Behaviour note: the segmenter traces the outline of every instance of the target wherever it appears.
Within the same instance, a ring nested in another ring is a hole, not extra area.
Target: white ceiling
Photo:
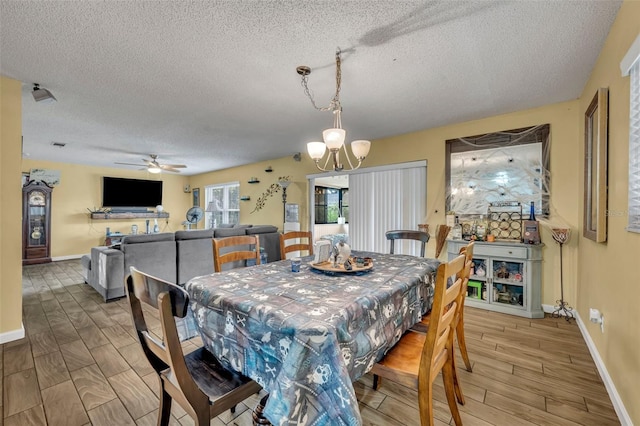
[[[115,167],[114,162],[137,162],[153,153],[163,162],[188,164],[187,175],[305,152],[306,142],[321,139],[321,130],[332,125],[331,113],[315,111],[304,94],[295,68],[300,64],[312,67],[309,83],[319,105],[327,105],[335,89],[335,48],[343,49],[343,77],[341,97],[347,139],[374,139],[579,98],[622,1],[330,1],[100,1],[0,1],[0,74],[23,82],[23,119],[24,153],[33,159]],[[34,82],[51,91],[59,101],[54,104],[35,103],[30,93]],[[67,143],[65,148],[52,147],[51,142]]]

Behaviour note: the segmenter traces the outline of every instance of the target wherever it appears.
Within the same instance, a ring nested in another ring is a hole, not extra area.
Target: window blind
[[[620,63],[620,67],[623,76],[630,75],[630,111],[629,134],[629,176],[628,199],[628,222],[627,231],[640,232],[640,34],[639,34]]]
[[[630,125],[629,148],[629,178],[628,215],[628,230],[636,232],[640,232],[640,61],[636,61],[630,71]]]
[[[389,230],[402,229],[418,230],[417,225],[424,220],[426,208],[426,166],[357,173],[351,174],[349,179],[350,225],[349,230],[352,249],[387,253],[389,249],[389,243],[386,239],[385,232]],[[395,249],[396,253],[419,255],[420,245],[409,241],[402,244],[397,241]]]

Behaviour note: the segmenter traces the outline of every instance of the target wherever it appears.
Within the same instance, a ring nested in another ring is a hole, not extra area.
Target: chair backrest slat
[[[431,371],[432,367],[435,367],[435,363],[443,359],[447,350],[447,346],[452,340],[452,324],[457,314],[457,304],[455,302],[459,295],[463,280],[462,278],[457,278],[453,284],[447,288],[447,284],[448,278],[458,274],[465,268],[465,255],[460,255],[448,263],[444,263],[439,266],[437,271],[433,302],[431,314],[431,319],[422,352],[420,364],[421,377],[425,371]],[[445,313],[445,307],[450,305],[449,309]]]
[[[181,392],[202,394],[187,369],[174,317],[184,318],[187,313],[189,297],[185,290],[175,285],[137,270],[131,266],[131,275],[127,278],[128,296],[136,329],[143,351],[158,375],[168,367],[170,367],[178,382]],[[146,304],[157,309],[162,329],[163,342],[159,341],[150,334],[147,328],[143,313],[142,304]]]
[[[313,255],[313,242],[312,233],[309,231],[290,231],[280,235],[280,244],[281,258],[285,260],[288,253],[300,251],[308,251],[308,255]],[[305,239],[308,241],[306,243],[302,242],[296,242],[287,246],[286,242],[292,240],[298,240],[300,239]]]
[[[215,272],[221,272],[223,264],[240,260],[255,259],[256,265],[260,265],[259,236],[257,235],[245,235],[243,236],[236,236],[221,238],[213,238],[213,244],[214,268]],[[221,253],[221,249],[229,247],[239,247],[237,246],[254,246],[253,250],[247,250],[243,248],[243,250],[232,251],[225,253]]]
[[[175,309],[172,316],[182,318],[186,315],[189,299],[188,294],[182,288],[168,283],[158,278],[148,275],[132,274],[134,281],[134,292],[136,297],[141,301],[158,310],[158,297],[161,293],[166,292],[170,294],[172,302],[172,308]]]
[[[421,252],[420,256],[424,258],[426,244],[429,240],[430,236],[427,232],[410,230],[392,230],[385,233],[386,238],[390,241],[390,254],[394,254],[395,244],[394,246],[395,240],[413,240],[421,242]]]

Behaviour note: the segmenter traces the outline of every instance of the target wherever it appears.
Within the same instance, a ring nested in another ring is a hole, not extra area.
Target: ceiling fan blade
[[[151,166],[155,165],[155,161],[154,160],[142,159],[143,162],[148,165]]]
[[[172,168],[164,166],[161,166],[161,169],[164,171],[172,172],[176,173],[180,173],[180,170],[179,170]]]
[[[186,165],[176,164],[160,164],[160,167],[164,169],[167,168],[184,168],[188,167]]]
[[[139,166],[143,166],[142,164],[136,163],[130,163],[118,162],[113,163],[116,164],[124,165]]]

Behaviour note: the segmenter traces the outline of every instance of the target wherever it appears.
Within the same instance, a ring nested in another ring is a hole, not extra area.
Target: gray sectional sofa
[[[83,256],[82,264],[86,272],[85,282],[101,294],[106,301],[125,296],[124,282],[131,266],[178,285],[183,285],[193,277],[213,273],[213,261],[212,238],[218,238],[241,235],[258,235],[260,239],[260,246],[264,248],[269,262],[281,259],[278,228],[270,225],[253,226],[249,225],[223,226],[218,228],[206,230],[178,231],[174,233],[146,234],[126,236],[118,247],[93,247],[90,255]]]

